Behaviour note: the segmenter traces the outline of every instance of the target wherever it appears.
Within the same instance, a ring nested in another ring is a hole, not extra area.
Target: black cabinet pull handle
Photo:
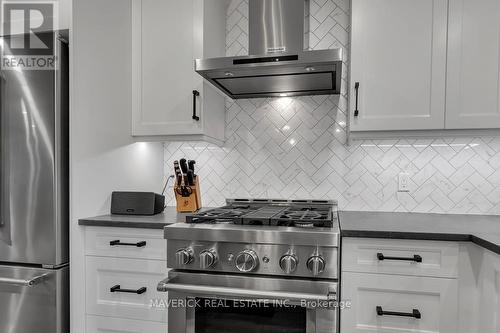
[[[196,113],[196,101],[197,97],[200,95],[199,91],[195,90],[193,90],[193,114],[192,119],[198,121],[200,120]]]
[[[119,240],[114,240],[109,242],[110,246],[128,246],[141,247],[145,247],[146,245],[146,241],[142,241],[135,243],[123,243]]]
[[[414,256],[409,258],[401,257],[388,257],[381,253],[377,253],[377,257],[379,261],[388,260],[408,261],[415,261],[413,262],[421,263],[422,261],[422,257],[419,255],[414,255]]]
[[[359,88],[360,84],[359,82],[355,82],[355,106],[354,117],[358,117],[359,115],[358,102]]]
[[[376,311],[378,316],[394,316],[405,317],[409,317],[417,319],[421,319],[421,314],[419,310],[415,309],[412,310],[412,313],[397,312],[389,311],[384,311],[381,306],[376,306]]]
[[[146,292],[147,290],[147,288],[146,287],[142,287],[136,290],[130,289],[121,289],[120,285],[116,285],[110,288],[110,292],[130,293],[137,294],[142,294]]]

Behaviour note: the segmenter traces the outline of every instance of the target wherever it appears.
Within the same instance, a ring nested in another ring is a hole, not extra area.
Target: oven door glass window
[[[275,333],[307,333],[307,309],[302,307],[289,304],[278,303],[265,301],[233,300],[210,299],[204,298],[197,298],[195,313],[195,333]]]

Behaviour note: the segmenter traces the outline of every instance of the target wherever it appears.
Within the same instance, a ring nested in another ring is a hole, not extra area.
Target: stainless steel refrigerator
[[[69,161],[68,44],[58,32],[54,37],[52,51],[57,58],[58,64],[54,70],[30,70],[0,68],[0,165],[1,171],[0,190],[0,333],[69,333]],[[3,57],[10,53],[8,46],[13,38],[24,38],[25,36],[0,37]]]

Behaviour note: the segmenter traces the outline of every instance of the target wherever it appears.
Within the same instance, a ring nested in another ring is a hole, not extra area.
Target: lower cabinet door
[[[482,260],[482,268],[480,272],[478,290],[479,297],[478,312],[478,325],[477,332],[482,333],[496,333],[500,332],[500,255],[484,249],[484,254]]]
[[[165,261],[152,260],[97,257],[86,256],[86,306],[87,314],[151,321],[167,322],[167,309],[155,306],[156,302],[165,300],[168,294],[157,292],[157,284],[166,277],[168,273]]]
[[[418,332],[457,333],[458,305],[458,285],[455,279],[434,278],[422,277],[359,273],[342,273],[342,300],[350,302],[350,306],[341,310],[341,333],[363,333],[367,332],[388,333]]]
[[[165,323],[151,322],[127,319],[96,316],[91,316],[87,316],[86,333],[161,333],[167,333],[167,326]]]

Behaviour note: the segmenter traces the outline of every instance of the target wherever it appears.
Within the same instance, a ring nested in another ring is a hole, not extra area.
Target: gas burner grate
[[[282,226],[290,226],[306,228],[323,227],[333,227],[332,214],[332,210],[323,208],[313,207],[290,207],[284,210],[279,216],[271,220],[271,225]]]
[[[270,225],[272,218],[281,213],[285,208],[281,206],[276,206],[268,205],[270,206],[265,206],[258,209],[245,215],[242,219],[242,224],[247,225]]]
[[[315,228],[320,227],[327,228],[332,227],[334,218],[333,207],[329,206],[322,206],[298,203],[290,204],[278,204],[274,201],[273,204],[254,204],[234,203],[230,205],[186,216],[186,223],[193,223],[226,224],[234,224],[260,226],[282,226],[306,228]]]
[[[186,223],[211,223],[240,224],[241,218],[247,213],[256,209],[247,205],[237,205],[233,206],[228,206],[217,208],[186,216]]]

